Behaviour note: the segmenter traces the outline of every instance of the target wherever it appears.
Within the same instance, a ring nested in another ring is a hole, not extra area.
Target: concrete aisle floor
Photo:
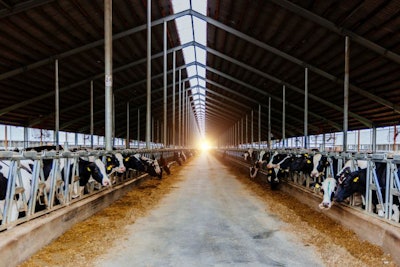
[[[139,219],[132,225],[128,227],[128,233],[125,239],[120,241],[95,262],[95,266],[323,266],[322,262],[315,254],[312,247],[304,245],[292,234],[284,231],[285,224],[266,212],[265,204],[242,186],[227,169],[216,160],[211,154],[204,152],[181,169],[180,174],[184,178],[171,193],[165,197],[158,207],[150,212],[148,216]]]

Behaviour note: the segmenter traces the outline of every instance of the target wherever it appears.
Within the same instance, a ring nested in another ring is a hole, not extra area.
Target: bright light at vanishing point
[[[201,150],[206,151],[210,149],[210,146],[208,142],[207,141],[203,141],[201,144]]]

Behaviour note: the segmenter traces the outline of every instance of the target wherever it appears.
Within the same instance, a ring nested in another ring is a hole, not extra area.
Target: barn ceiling
[[[308,69],[308,134],[316,134],[342,130],[344,109],[345,36],[349,36],[349,109],[348,126],[350,130],[399,124],[400,116],[400,15],[400,1],[368,0],[335,1],[301,0],[209,0],[207,17],[191,9],[174,15],[170,1],[152,0],[152,116],[156,124],[163,121],[163,21],[167,19],[168,39],[168,125],[172,125],[172,54],[176,50],[176,68],[182,70],[182,80],[187,79],[186,67],[195,64],[206,69],[205,83],[206,99],[203,107],[206,136],[219,136],[254,113],[254,132],[258,133],[258,109],[261,104],[261,136],[264,141],[267,135],[268,102],[271,97],[272,134],[280,139],[282,124],[283,90],[285,86],[286,137],[304,135],[305,73]],[[49,129],[55,128],[55,61],[58,61],[60,96],[60,131],[90,133],[90,87],[93,80],[94,104],[94,134],[104,135],[105,116],[104,61],[104,1],[54,0],[0,0],[0,123],[12,125]],[[140,136],[143,141],[145,136],[146,98],[146,0],[114,0],[113,5],[113,85],[115,108],[115,137],[126,137],[127,101],[130,108],[130,137],[136,140],[138,123],[137,115],[140,108]],[[191,15],[207,22],[207,45],[180,42],[174,19],[184,15]],[[184,62],[182,47],[194,45],[207,51],[207,63]]]

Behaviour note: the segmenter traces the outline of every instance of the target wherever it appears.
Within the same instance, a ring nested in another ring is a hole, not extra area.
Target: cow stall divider
[[[187,149],[163,149],[159,150],[147,149],[125,149],[126,150],[103,151],[105,150],[79,151],[61,151],[57,152],[53,150],[40,152],[34,151],[23,151],[19,152],[7,151],[0,151],[0,175],[4,177],[0,190],[3,190],[4,198],[0,200],[0,232],[12,228],[17,227],[21,224],[70,205],[85,198],[108,189],[108,188],[91,179],[84,187],[80,187],[79,183],[80,179],[79,160],[84,159],[92,162],[98,159],[106,164],[106,157],[112,154],[120,153],[123,155],[130,155],[139,154],[148,158],[160,159],[161,156],[170,166],[174,164],[174,153],[181,151],[190,151]],[[110,173],[109,177],[112,187],[143,175],[143,173],[136,170],[128,169],[122,175],[115,172]]]
[[[338,172],[344,167],[346,162],[349,162],[351,171],[356,170],[360,161],[366,161],[367,166],[366,183],[366,189],[363,195],[363,206],[360,202],[355,199],[360,197],[356,194],[348,198],[346,202],[338,204],[348,206],[352,208],[363,210],[371,216],[375,216],[388,221],[394,222],[400,226],[397,214],[400,195],[400,170],[400,155],[394,155],[389,153],[371,154],[366,153],[334,152],[326,152],[295,150],[280,150],[252,149],[253,158],[249,161],[244,159],[244,154],[250,151],[247,149],[241,149],[229,148],[227,149],[221,149],[217,150],[218,153],[242,163],[249,167],[256,162],[261,151],[273,155],[275,152],[285,154],[290,154],[296,156],[306,153],[313,155],[319,153],[327,157],[328,166],[325,168],[324,173],[321,178],[321,182],[327,177],[335,177]],[[307,191],[314,194],[318,193],[319,187],[316,186],[317,180],[312,180],[308,174],[304,173],[294,173],[288,170],[287,178],[283,181],[303,188]],[[259,172],[266,172],[266,168],[260,168]]]
[[[336,203],[329,209],[320,209],[319,205],[322,199],[322,194],[317,187],[313,186],[313,181],[308,188],[305,182],[301,184],[294,182],[289,170],[287,177],[281,181],[279,190],[294,197],[299,201],[311,207],[310,208],[323,213],[327,216],[353,231],[362,239],[382,247],[384,251],[391,253],[396,262],[400,265],[400,256],[399,252],[400,236],[399,209],[400,187],[399,171],[400,165],[400,155],[382,154],[323,152],[308,151],[307,153],[313,154],[320,153],[327,157],[329,163],[322,178],[333,177],[344,167],[346,162],[351,163],[350,170],[355,170],[359,164],[359,160],[367,161],[365,200],[365,206],[361,206],[359,202],[353,200],[353,196],[348,199],[348,202],[340,203]],[[237,149],[233,148],[221,149],[216,150],[216,155],[220,157],[224,163],[246,170],[251,169],[261,150],[253,149],[253,157],[250,161],[244,159],[244,154],[250,151],[247,149]],[[260,169],[257,176],[253,178],[249,174],[249,179],[255,179],[259,183],[264,186],[269,186],[267,178],[268,174],[265,169]],[[264,150],[271,155],[276,152],[285,154],[292,153],[297,156],[305,151],[295,150]],[[274,194],[274,190],[270,190],[268,194]],[[380,197],[378,191],[382,193]],[[380,210],[375,206],[380,206]]]

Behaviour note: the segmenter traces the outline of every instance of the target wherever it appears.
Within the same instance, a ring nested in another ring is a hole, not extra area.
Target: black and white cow
[[[12,169],[13,162],[10,160],[0,160],[0,210],[1,219],[5,217],[4,210],[6,202],[7,188],[11,185],[8,179],[11,175],[19,173],[21,177],[21,181],[19,180],[19,176],[14,177],[14,186],[19,188],[18,192],[15,192],[15,196],[11,196],[11,202],[9,206],[10,210],[8,212],[8,222],[12,222],[17,220],[19,216],[20,212],[24,212],[27,211],[27,204],[31,197],[31,188],[32,172],[33,160],[19,160],[19,166],[14,165]],[[15,161],[14,164],[18,164]]]
[[[141,155],[137,153],[137,154],[127,156],[124,160],[124,162],[126,169],[133,169],[140,172],[145,172],[149,174],[150,176],[157,177],[162,180],[162,169],[159,165],[157,160],[154,160]]]
[[[162,152],[159,160],[159,164],[163,171],[164,170],[167,174],[167,175],[171,175],[170,168],[171,163],[168,163],[166,159],[163,157],[163,153]]]
[[[186,159],[186,158],[182,152],[180,151],[175,151],[174,154],[174,161],[178,163],[179,166],[181,166]]]
[[[111,175],[114,172],[116,172],[120,174],[124,173],[126,170],[126,168],[124,164],[124,160],[122,154],[118,152],[110,155],[106,155],[106,157],[105,162],[106,160],[105,166],[107,175]]]
[[[313,167],[310,173],[310,177],[316,182],[320,182],[319,183],[323,180],[323,176],[325,175],[326,168],[329,167],[329,162],[327,156],[322,155],[321,153],[316,153],[318,154],[313,155],[312,160],[313,164],[312,165]]]
[[[266,167],[267,169],[267,179],[271,186],[271,189],[277,189],[281,179],[287,177],[293,156],[294,155],[275,152],[271,157]]]
[[[345,177],[351,173],[352,164],[355,163],[357,166],[357,171],[362,170],[367,168],[367,161],[363,160],[348,160],[343,167],[337,174],[333,173],[334,177],[326,177],[321,184],[319,181],[316,184],[317,188],[318,186],[323,194],[323,199],[319,206],[320,209],[330,209],[333,204],[333,198],[337,202],[341,202],[348,197],[353,194],[353,193],[342,199],[343,195],[347,195],[342,191],[339,196],[339,201],[336,199],[337,195],[338,185],[342,183],[345,179]],[[318,164],[314,164],[317,166],[311,173],[311,177],[321,177],[325,171],[323,166],[330,167],[328,159],[321,155],[321,159],[320,159]],[[318,160],[318,156],[315,160]],[[332,171],[334,172],[334,167]]]
[[[255,161],[251,163],[250,170],[250,178],[255,178],[257,174],[259,169],[264,169],[268,163],[270,159],[270,153],[265,151],[266,150],[261,150],[258,155],[258,159]],[[253,150],[252,155],[253,158],[255,154],[255,153]]]
[[[255,158],[254,156],[254,152],[252,148],[250,148],[243,154],[244,158],[245,161],[253,163],[253,158]]]
[[[312,169],[313,166],[312,161],[312,156],[307,153],[300,153],[302,154],[293,155],[290,162],[290,174],[294,182],[298,183],[303,185],[304,183],[307,179],[309,180],[310,173]]]
[[[94,181],[98,182],[99,185],[106,187],[112,186],[112,184],[106,171],[105,164],[100,159],[93,156],[79,156],[78,158],[72,157],[61,157],[59,160],[58,172],[54,173],[55,169],[54,162],[59,159],[42,159],[43,165],[42,163],[43,176],[41,179],[44,184],[44,187],[39,187],[37,194],[38,203],[36,203],[35,210],[37,211],[45,209],[48,205],[49,195],[52,185],[52,181],[51,176],[55,179],[53,187],[55,191],[54,200],[55,205],[64,203],[65,199],[63,192],[66,186],[70,186],[69,190],[72,198],[76,198],[86,193],[91,193],[94,189]],[[68,185],[66,184],[66,180],[69,180]],[[78,151],[75,153],[80,153],[83,151]],[[78,176],[74,176],[76,172]]]
[[[351,196],[355,193],[360,193],[363,197],[363,205],[365,205],[365,199],[367,184],[367,166],[363,164],[358,163],[358,169],[352,172],[346,169],[341,173],[339,173],[338,182],[338,186],[337,190],[335,194],[335,202],[343,202],[346,198]],[[377,189],[373,195],[371,201],[373,205],[373,211],[383,218],[384,214],[384,207],[382,206],[385,198],[386,178],[386,163],[379,162],[375,162],[375,166],[374,170],[376,177],[378,185],[376,183]],[[397,211],[396,207],[392,207],[396,216]]]

